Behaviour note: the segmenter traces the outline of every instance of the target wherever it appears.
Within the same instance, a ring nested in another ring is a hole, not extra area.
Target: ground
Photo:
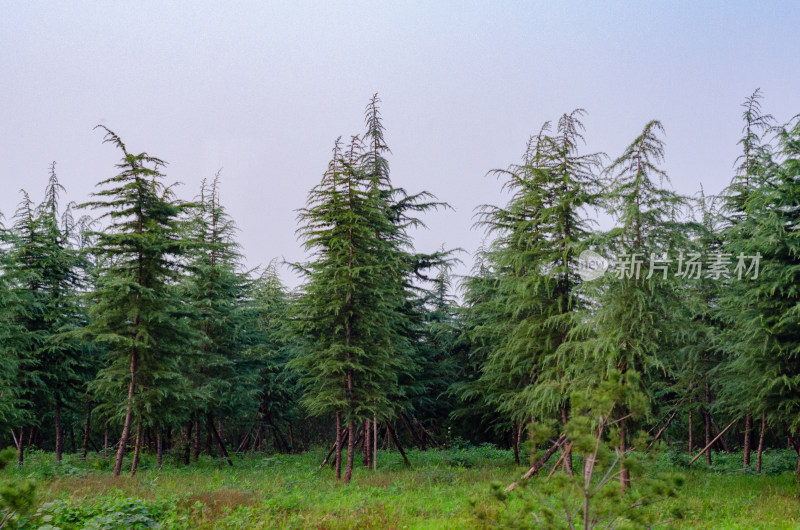
[[[77,455],[66,455],[63,463],[57,465],[52,454],[31,452],[23,469],[6,470],[4,479],[32,478],[38,482],[38,511],[27,518],[24,528],[362,528],[471,528],[492,525],[503,511],[520,509],[522,496],[533,495],[523,487],[503,504],[492,492],[492,484],[505,486],[519,477],[526,467],[514,465],[509,452],[486,446],[440,451],[408,452],[413,468],[405,469],[398,452],[380,452],[377,473],[363,468],[358,461],[351,485],[345,486],[335,480],[331,469],[316,470],[324,455],[320,450],[298,455],[237,456],[233,468],[208,456],[187,468],[168,456],[163,471],[156,470],[154,458],[146,455],[135,478],[111,476],[110,459],[94,454],[85,461]],[[765,456],[764,475],[741,471],[741,455],[715,455],[715,467],[709,470],[701,460],[688,470],[683,454],[663,453],[651,466],[657,470],[674,470],[686,478],[678,497],[651,508],[667,514],[679,509],[684,517],[669,524],[676,528],[712,528],[761,529],[800,528],[799,488],[793,472],[796,455],[790,451],[770,451]],[[527,483],[532,490],[547,477],[540,477]],[[479,517],[480,513],[488,515],[488,521]]]

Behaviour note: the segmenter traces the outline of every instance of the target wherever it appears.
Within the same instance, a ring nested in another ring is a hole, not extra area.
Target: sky
[[[201,181],[222,169],[222,199],[236,222],[248,266],[305,259],[295,232],[297,212],[326,168],[335,139],[363,132],[363,110],[374,92],[380,95],[393,183],[412,192],[428,190],[454,208],[425,215],[427,229],[414,233],[418,251],[463,247],[458,274],[466,274],[486,234],[472,227],[476,205],[504,203],[501,184],[486,172],[520,161],[528,137],[544,123],[578,107],[586,109],[586,152],[601,151],[615,159],[651,119],[660,119],[666,130],[666,169],[676,190],[687,194],[720,192],[731,178],[742,128],[740,103],[758,87],[765,94],[764,108],[783,123],[800,112],[800,40],[800,2],[720,2],[589,2],[301,2],[6,2],[0,10],[0,212],[11,217],[25,188],[39,201],[53,160],[69,201],[86,201],[99,180],[112,176],[120,155],[93,126],[101,124],[115,131],[133,152],[146,152],[167,161],[167,180],[183,182],[178,194],[187,200],[197,195]],[[288,285],[297,286],[298,279],[285,267],[280,274]]]

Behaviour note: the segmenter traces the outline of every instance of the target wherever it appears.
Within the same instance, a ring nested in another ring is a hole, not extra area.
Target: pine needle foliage
[[[171,187],[164,186],[163,161],[146,153],[133,154],[113,131],[100,127],[106,132],[105,141],[117,147],[124,155],[117,167],[120,173],[99,183],[100,191],[93,193],[94,199],[82,206],[101,211],[101,219],[107,221],[105,229],[96,233],[92,251],[97,261],[97,285],[92,295],[91,320],[85,334],[104,348],[106,354],[105,363],[93,385],[94,392],[107,415],[122,422],[123,427],[114,467],[114,474],[119,475],[133,424],[140,430],[143,425],[154,425],[163,409],[195,399],[187,374],[192,342],[197,335],[185,317],[188,311],[179,297],[178,285],[184,268],[181,259],[185,254],[187,245],[181,238],[180,215],[187,207],[175,199]]]

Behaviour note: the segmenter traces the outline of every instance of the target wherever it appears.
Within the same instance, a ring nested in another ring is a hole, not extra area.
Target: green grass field
[[[112,478],[109,459],[94,455],[86,461],[69,454],[59,465],[50,454],[31,452],[23,469],[6,470],[6,478],[32,477],[38,484],[38,511],[27,518],[23,528],[374,528],[474,528],[488,525],[477,514],[488,514],[488,524],[504,510],[519,510],[522,504],[521,496],[533,495],[522,487],[503,504],[491,493],[493,483],[505,486],[526,470],[513,464],[508,452],[486,447],[408,453],[414,468],[405,469],[397,452],[380,452],[377,473],[357,466],[351,486],[336,483],[331,468],[316,471],[324,453],[316,450],[302,455],[237,456],[233,469],[207,456],[188,468],[168,458],[162,471],[155,470],[154,458],[145,454],[136,478]],[[651,466],[651,472],[670,470],[682,473],[686,479],[678,497],[647,509],[683,512],[683,518],[664,526],[680,528],[715,528],[758,529],[800,528],[800,508],[797,485],[793,471],[796,455],[789,451],[774,451],[766,453],[763,476],[740,471],[741,455],[715,455],[715,467],[709,470],[702,461],[687,469],[683,455],[664,453]],[[547,476],[528,481],[532,490]]]

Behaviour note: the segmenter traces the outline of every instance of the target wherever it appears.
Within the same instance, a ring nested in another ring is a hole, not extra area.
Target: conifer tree
[[[16,339],[9,337],[10,343],[20,345],[21,362],[18,383],[27,404],[23,409],[28,414],[40,419],[54,413],[56,449],[56,459],[60,461],[63,448],[62,410],[66,407],[75,407],[82,384],[82,378],[88,367],[84,355],[89,345],[81,345],[71,333],[84,324],[84,314],[79,298],[82,285],[82,261],[74,238],[76,227],[69,208],[62,214],[59,208],[59,196],[63,189],[56,176],[54,163],[51,168],[43,202],[36,207],[26,192],[16,215],[14,226],[9,235],[10,246],[5,269],[6,277],[16,294],[9,317],[16,325]],[[27,428],[41,427],[40,422],[31,421]],[[20,462],[23,456],[20,446]]]
[[[257,376],[256,388],[258,393],[254,401],[259,405],[256,438],[260,441],[266,439],[268,433],[267,429],[272,429],[276,447],[287,452],[293,452],[292,424],[302,418],[298,403],[302,390],[295,372],[286,368],[291,359],[298,355],[298,343],[292,336],[290,319],[291,305],[294,301],[279,279],[275,264],[271,263],[253,282],[251,290],[251,301],[249,327],[256,336],[246,355],[255,364]],[[283,434],[288,430],[288,438]]]
[[[743,404],[749,411],[762,412],[767,423],[785,427],[798,450],[797,437],[800,427],[797,408],[800,373],[796,368],[800,344],[798,337],[798,292],[796,287],[800,270],[798,263],[798,198],[800,194],[800,124],[796,119],[776,131],[777,147],[772,155],[762,151],[758,164],[756,185],[749,188],[745,203],[744,220],[727,243],[727,249],[737,263],[737,280],[740,271],[746,277],[722,299],[721,310],[727,321],[737,326],[730,330],[736,341],[734,374],[744,374],[748,393]],[[798,451],[798,479],[800,479],[800,451]]]
[[[247,311],[248,279],[241,269],[241,255],[235,237],[235,225],[220,202],[220,173],[210,183],[203,182],[200,196],[191,213],[187,237],[192,244],[187,257],[187,274],[184,280],[184,299],[188,301],[192,310],[192,323],[198,333],[197,352],[190,370],[193,387],[204,398],[188,403],[195,424],[200,420],[211,432],[221,457],[226,453],[216,425],[224,418],[239,414],[250,415],[257,390],[255,386],[256,379],[250,365],[245,362],[244,354],[253,335],[247,328]]]
[[[144,428],[155,425],[161,407],[175,400],[187,402],[195,398],[186,373],[191,353],[190,343],[196,336],[184,315],[187,311],[179,298],[177,285],[183,268],[179,260],[185,253],[186,243],[180,239],[180,215],[186,206],[176,200],[170,187],[164,187],[162,170],[164,162],[145,153],[133,154],[114,132],[103,127],[106,133],[105,141],[116,146],[123,154],[118,174],[99,183],[101,188],[84,207],[102,210],[102,218],[108,221],[104,230],[98,233],[92,251],[97,260],[97,284],[92,296],[91,321],[85,333],[103,347],[106,353],[105,363],[93,385],[96,396],[111,417],[122,419],[122,431],[114,465],[114,476],[120,474],[132,427],[136,427],[134,456],[130,474],[135,473]]]
[[[308,278],[297,306],[297,318],[307,345],[293,363],[302,372],[306,390],[303,402],[313,415],[336,413],[338,425],[347,425],[348,443],[345,482],[349,482],[352,472],[357,421],[378,415],[384,416],[394,407],[389,397],[396,394],[397,376],[401,369],[393,350],[394,340],[391,322],[396,302],[383,296],[387,282],[395,282],[404,272],[397,260],[385,258],[392,250],[391,243],[379,235],[394,232],[387,215],[384,202],[358,164],[359,140],[356,136],[343,154],[337,141],[333,158],[321,183],[311,191],[307,205],[300,213],[300,233],[308,250],[312,251],[314,260],[297,269]],[[342,430],[337,428],[337,476],[340,468],[342,445]]]
[[[743,147],[736,173],[725,191],[722,216],[724,250],[738,263],[738,256],[751,238],[762,236],[756,214],[759,207],[754,199],[768,186],[774,165],[772,160],[771,145],[762,140],[771,131],[775,120],[772,115],[763,113],[761,102],[763,96],[758,88],[742,103],[743,135],[739,143]],[[740,301],[746,298],[752,278],[743,281],[736,277],[726,285],[716,312],[722,323],[717,339],[719,349],[725,356],[719,370],[722,379],[721,394],[723,408],[745,418],[744,467],[749,466],[753,417],[762,418],[761,427],[765,428],[766,414],[765,405],[757,396],[759,374],[751,365],[754,353],[767,343],[767,330],[763,328],[761,339],[742,340],[741,329],[748,327],[746,322],[753,316],[741,311]]]
[[[482,206],[479,222],[497,237],[489,252],[489,258],[496,280],[494,295],[497,301],[489,299],[487,308],[496,320],[488,325],[498,327],[490,333],[501,340],[486,358],[478,385],[490,389],[487,397],[505,415],[517,424],[515,436],[519,442],[519,427],[533,419],[567,421],[570,382],[559,354],[580,317],[579,311],[585,302],[578,295],[577,257],[588,243],[590,221],[586,217],[586,209],[596,204],[598,189],[597,175],[602,153],[581,154],[580,148],[583,138],[582,109],[560,117],[554,133],[546,122],[538,134],[530,139],[522,163],[494,173],[506,179],[504,185],[512,194],[506,207]],[[564,462],[571,474],[571,457]]]
[[[595,332],[594,340],[583,342],[594,361],[589,376],[618,372],[628,381],[627,373],[636,374],[632,379],[643,381],[638,387],[625,392],[632,400],[651,399],[652,380],[648,383],[646,377],[664,369],[664,357],[668,352],[672,333],[681,326],[673,321],[680,305],[669,272],[669,255],[677,248],[684,248],[685,234],[682,217],[686,202],[683,197],[662,186],[669,178],[657,164],[663,161],[664,145],[660,137],[664,130],[659,121],[650,121],[642,132],[606,170],[612,177],[609,191],[605,199],[609,210],[616,219],[616,226],[606,235],[607,249],[616,256],[616,267],[598,297],[591,325]],[[619,427],[619,450],[625,453],[629,420],[621,420]],[[617,413],[622,417],[634,410],[631,403],[621,402]],[[629,485],[629,474],[624,468],[619,478],[624,491]]]

